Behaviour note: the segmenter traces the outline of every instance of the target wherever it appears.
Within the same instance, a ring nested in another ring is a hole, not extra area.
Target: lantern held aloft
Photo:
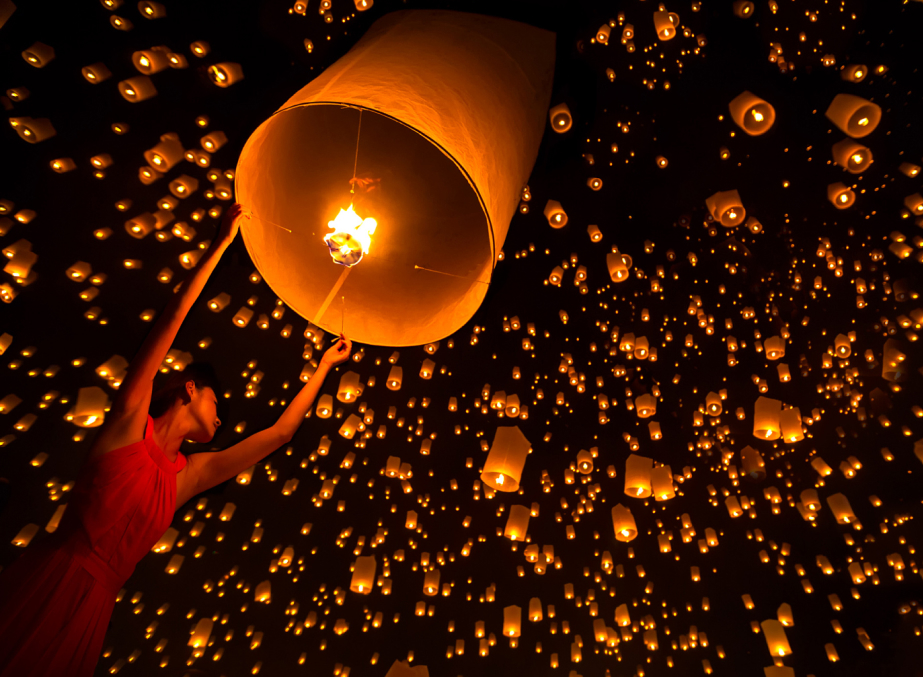
[[[298,92],[256,130],[245,145],[238,164],[236,195],[254,214],[241,235],[263,279],[293,310],[321,327],[365,343],[396,346],[425,344],[451,334],[468,320],[484,298],[495,263],[533,165],[543,131],[553,71],[554,34],[506,20],[450,11],[393,11],[377,21],[349,52]],[[351,204],[358,216],[378,222],[369,253],[343,277],[344,268],[334,264],[322,239],[327,223]]]

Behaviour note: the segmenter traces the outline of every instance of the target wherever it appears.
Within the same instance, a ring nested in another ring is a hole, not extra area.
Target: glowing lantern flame
[[[339,213],[336,218],[327,224],[334,231],[323,238],[330,250],[331,256],[336,263],[350,267],[359,262],[368,251],[371,243],[371,236],[375,231],[377,224],[376,220],[371,218],[363,219],[356,214],[351,204],[347,210],[340,209]]]

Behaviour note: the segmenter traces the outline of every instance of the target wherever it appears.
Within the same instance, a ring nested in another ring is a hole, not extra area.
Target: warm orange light
[[[371,235],[375,232],[377,225],[377,220],[370,218],[363,219],[356,214],[351,204],[347,210],[340,209],[339,213],[336,218],[327,225],[334,231],[324,236],[324,240],[330,250],[331,256],[336,263],[350,267],[360,261],[364,255],[368,253],[371,242]]]

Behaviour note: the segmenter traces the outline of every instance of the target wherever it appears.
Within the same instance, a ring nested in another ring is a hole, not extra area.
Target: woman
[[[325,352],[314,375],[293,399],[275,424],[220,452],[203,452],[187,457],[179,450],[183,440],[210,442],[218,428],[216,383],[210,368],[194,365],[175,375],[152,402],[152,383],[183,321],[246,216],[238,203],[228,210],[215,241],[174,295],[129,367],[113,405],[95,439],[57,531],[28,550],[0,574],[0,677],[54,676],[89,677],[95,669],[117,594],[138,563],[170,526],[176,509],[195,495],[239,474],[291,439],[313,403],[328,371],[349,358],[352,343],[344,337]]]

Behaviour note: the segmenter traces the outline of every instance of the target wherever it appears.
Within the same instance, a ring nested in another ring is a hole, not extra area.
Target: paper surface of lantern
[[[518,491],[522,472],[530,448],[530,444],[517,425],[507,427],[498,427],[481,475],[480,479],[494,490],[506,492]]]
[[[853,138],[861,138],[872,132],[877,126],[881,118],[881,109],[878,105],[854,95],[846,94],[838,94],[833,100],[825,113],[826,117],[843,132]]]
[[[373,588],[377,563],[374,556],[359,556],[356,561],[350,585],[350,590],[362,594],[369,594]]]
[[[343,331],[354,340],[380,345],[417,345],[440,339],[464,325],[483,300],[495,262],[535,159],[544,126],[554,62],[554,34],[505,20],[452,11],[395,11],[378,20],[352,50],[297,93],[255,131],[243,148],[236,174],[236,196],[255,214],[242,230],[246,247],[266,283],[296,312],[329,331]],[[344,268],[333,263],[322,238],[330,231],[326,224],[352,204],[358,216],[378,221],[369,252],[343,279]]]

